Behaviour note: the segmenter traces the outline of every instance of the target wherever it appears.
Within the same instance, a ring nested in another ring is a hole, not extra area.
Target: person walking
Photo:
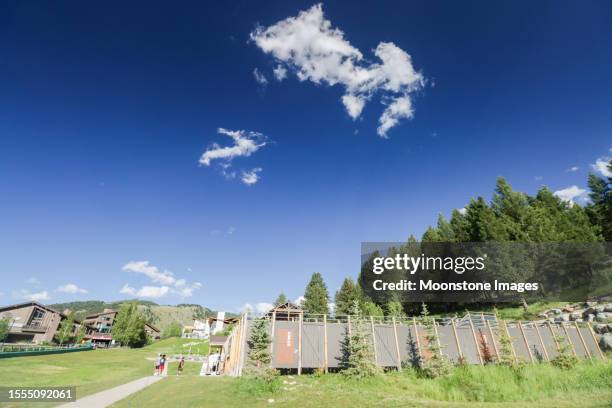
[[[164,375],[165,373],[166,359],[166,355],[164,354],[162,354],[160,359],[159,370],[160,375]]]
[[[181,357],[181,358],[178,365],[177,370],[177,376],[181,375],[183,371],[185,363],[185,361],[184,357]]]
[[[160,366],[161,354],[158,354],[158,356],[156,359],[154,364],[155,368],[154,375],[156,376],[160,375]]]

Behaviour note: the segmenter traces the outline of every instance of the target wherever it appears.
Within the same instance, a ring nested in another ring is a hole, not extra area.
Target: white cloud
[[[256,184],[259,180],[260,177],[258,173],[262,172],[262,168],[255,168],[249,171],[243,171],[241,177],[241,182],[247,185],[252,185]]]
[[[304,296],[300,296],[294,300],[293,303],[298,306],[301,306],[303,303],[305,299]]]
[[[392,42],[380,42],[373,53],[381,62],[368,62],[361,52],[344,38],[344,32],[337,28],[332,27],[331,21],[325,19],[321,4],[317,4],[305,11],[301,11],[296,17],[290,17],[266,28],[260,27],[251,33],[250,37],[263,52],[272,55],[280,66],[295,72],[300,81],[310,81],[316,84],[339,85],[343,87],[345,92],[342,101],[349,115],[354,119],[360,116],[364,105],[375,93],[380,92],[386,97],[390,97],[395,101],[388,106],[380,120],[379,135],[386,136],[388,130],[404,118],[411,118],[413,113],[410,98],[410,94],[422,88],[425,82],[422,75],[415,70],[412,64],[411,56]]]
[[[67,283],[67,284],[60,286],[56,289],[56,291],[61,292],[73,294],[85,294],[89,292],[86,289],[80,288],[75,284],[71,283]]]
[[[555,191],[553,194],[562,200],[567,202],[571,204],[578,201],[586,201],[588,197],[585,189],[582,189],[575,185],[571,186],[561,190]]]
[[[18,292],[14,292],[13,295],[16,298],[28,301],[41,301],[50,299],[50,297],[48,291],[44,291],[36,292],[32,293],[27,290],[23,289]]]
[[[152,283],[160,284],[157,286],[144,286],[137,290],[126,283],[120,291],[120,292],[128,295],[145,297],[162,297],[169,293],[178,295],[183,298],[192,297],[193,291],[201,288],[202,284],[198,282],[189,283],[184,279],[176,278],[172,272],[166,270],[162,271],[158,268],[147,261],[130,261],[122,267],[122,271],[134,272],[145,276],[150,279]]]
[[[265,87],[268,83],[268,80],[262,72],[260,72],[256,67],[253,72],[254,77],[257,83]]]
[[[230,161],[236,157],[247,157],[259,150],[262,147],[266,145],[266,140],[262,133],[242,130],[235,131],[219,128],[217,132],[224,135],[228,136],[233,139],[235,145],[231,146],[222,147],[215,143],[212,147],[205,151],[199,159],[199,163],[208,167],[212,160],[222,159],[228,161]]]
[[[125,294],[132,296],[142,297],[159,298],[167,295],[170,290],[169,286],[148,286],[146,285],[137,290],[136,288],[132,287],[127,284],[125,284],[120,291],[120,293]]]
[[[569,168],[568,167],[567,172],[575,172],[579,170],[581,168],[578,166],[573,166]]]
[[[597,159],[595,163],[591,165],[592,168],[603,176],[606,177],[612,177],[612,172],[609,171],[607,167],[609,162],[612,159],[608,157],[602,157]]]
[[[458,212],[462,215],[466,215],[467,211],[468,210],[464,207],[462,208],[457,209]]]
[[[408,96],[403,96],[395,99],[387,106],[379,120],[380,125],[377,129],[377,134],[386,139],[388,130],[397,125],[400,119],[405,118],[411,118],[413,114],[410,97]]]
[[[534,176],[534,180],[536,181],[540,181],[543,180],[544,177],[542,176]]]
[[[253,311],[259,314],[267,313],[269,311],[274,307],[274,305],[270,303],[264,302],[260,302],[253,305],[254,304],[247,303],[240,308],[241,313],[242,312],[247,312],[245,311],[253,312]]]
[[[37,286],[41,284],[41,282],[38,278],[34,277],[31,277],[26,280],[26,283]]]
[[[274,76],[276,80],[280,82],[284,80],[286,78],[287,74],[287,70],[283,66],[279,64],[273,70]]]

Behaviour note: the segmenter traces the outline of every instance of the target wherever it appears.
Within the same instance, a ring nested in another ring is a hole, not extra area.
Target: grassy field
[[[357,383],[346,380],[338,374],[280,377],[281,388],[275,393],[253,393],[249,380],[230,378],[205,378],[194,376],[170,377],[118,403],[113,407],[131,407],[135,406],[162,407],[168,404],[184,407],[264,407],[277,406],[300,407],[402,407],[539,407],[612,407],[612,363],[593,364],[586,362],[570,371],[563,371],[546,364],[529,366],[518,373],[505,367],[491,366],[484,367],[474,366],[455,370],[452,376],[444,379],[429,380],[420,378],[411,370],[383,375],[370,381]]]
[[[171,355],[188,353],[190,346],[194,354],[199,348],[200,354],[206,354],[208,350],[208,342],[174,338],[160,341],[141,349],[102,349],[80,352],[42,356],[20,357],[5,359],[0,359],[0,385],[5,386],[35,386],[39,387],[50,386],[77,386],[77,396],[82,396],[104,390],[153,373],[153,360],[159,352]],[[199,373],[199,364],[191,363],[188,368],[196,366]],[[46,405],[38,403],[31,406],[41,407]],[[177,370],[171,364],[169,369]],[[15,406],[26,406],[21,404]]]

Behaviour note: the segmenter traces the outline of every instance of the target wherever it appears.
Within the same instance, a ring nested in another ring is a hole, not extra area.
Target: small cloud
[[[192,297],[193,291],[201,288],[202,284],[199,282],[188,283],[185,279],[179,279],[171,272],[166,270],[162,271],[158,268],[147,261],[131,261],[123,266],[122,270],[143,275],[150,279],[152,283],[160,284],[157,286],[144,286],[138,289],[125,284],[120,291],[120,293],[142,297],[162,297],[168,294],[175,294],[183,298]]]
[[[573,166],[569,168],[565,171],[570,172],[575,172],[579,170],[581,168],[578,166]]]
[[[536,176],[535,175],[534,180],[539,181],[543,180],[543,176]]]
[[[12,294],[16,298],[28,301],[42,301],[50,299],[48,291],[42,291],[33,293],[27,290],[23,289]]]
[[[262,72],[260,72],[256,67],[253,72],[254,77],[257,83],[263,86],[263,87],[267,86],[268,82],[268,80]]]
[[[304,296],[300,296],[294,300],[293,303],[298,306],[302,306],[303,303],[305,299]]]
[[[287,70],[283,66],[279,64],[273,70],[274,76],[276,80],[280,82],[284,80],[286,78],[287,74]]]
[[[258,167],[253,169],[249,171],[243,171],[241,177],[241,182],[249,186],[256,184],[259,180],[260,178],[259,174],[262,170],[263,169]]]
[[[228,235],[232,235],[236,230],[236,228],[232,226],[228,227],[228,228],[226,232]]]
[[[563,201],[567,202],[571,205],[576,202],[580,201],[585,202],[588,198],[587,193],[585,189],[582,189],[575,185],[571,186],[561,190],[555,191],[553,194]]]
[[[120,291],[121,294],[126,294],[132,296],[142,297],[157,298],[163,297],[167,295],[170,290],[169,286],[144,286],[137,290],[127,284],[125,284]]]
[[[60,286],[56,289],[56,291],[65,293],[74,294],[85,294],[89,292],[86,289],[80,288],[75,284],[71,283],[67,283],[67,284]]]
[[[253,311],[259,314],[267,313],[269,311],[274,307],[274,305],[270,303],[264,302],[259,302],[254,305],[247,303],[241,307],[241,312],[247,312],[245,311],[253,312]]]
[[[223,159],[228,162],[237,157],[248,157],[266,145],[266,139],[262,133],[242,130],[235,131],[219,128],[217,131],[218,134],[229,136],[234,142],[233,146],[222,147],[215,143],[208,149],[204,152],[199,160],[200,165],[209,166],[213,160]]]
[[[26,283],[37,286],[41,284],[41,282],[38,278],[34,277],[31,277],[26,280]]]
[[[602,175],[602,176],[607,177],[612,177],[612,173],[608,169],[608,164],[611,159],[610,157],[600,157],[602,158],[598,158],[594,164],[591,164],[591,166],[594,170]]]
[[[457,209],[458,212],[462,215],[466,215],[467,211],[468,210],[464,207],[462,208]]]

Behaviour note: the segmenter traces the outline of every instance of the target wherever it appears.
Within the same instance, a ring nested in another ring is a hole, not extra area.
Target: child
[[[159,367],[160,369],[160,364],[161,354],[159,354],[157,359],[156,359],[154,364],[155,366],[155,370],[154,375],[156,376],[160,374]]]
[[[184,357],[181,357],[181,358],[178,365],[177,372],[177,376],[182,374],[184,368],[185,362],[185,361]]]
[[[159,367],[159,371],[160,375],[164,375],[165,369],[166,359],[166,355],[164,354],[162,354],[160,360]]]

